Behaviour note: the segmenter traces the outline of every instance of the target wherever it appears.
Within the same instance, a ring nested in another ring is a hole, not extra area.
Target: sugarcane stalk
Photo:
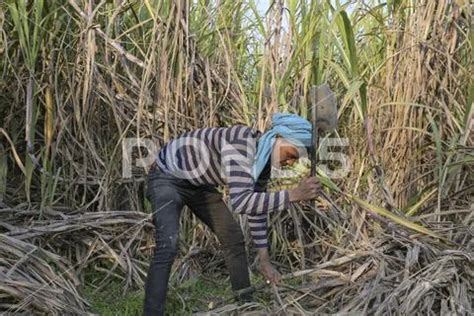
[[[319,145],[318,129],[316,125],[317,113],[317,90],[316,92],[317,87],[313,86],[310,93],[309,114],[311,118],[312,130],[312,137],[310,151],[311,171],[310,173],[312,177],[316,176],[317,164],[317,156],[316,152]]]
[[[309,115],[311,116],[312,132],[312,136],[310,149],[310,153],[311,169],[310,173],[311,177],[316,177],[318,159],[317,154],[317,150],[319,146],[319,139],[318,128],[316,124],[317,120],[317,113],[318,95],[317,91],[318,87],[317,86],[313,86],[310,93],[310,99],[311,99],[309,104],[310,108]],[[314,209],[317,209],[317,203],[314,199]]]

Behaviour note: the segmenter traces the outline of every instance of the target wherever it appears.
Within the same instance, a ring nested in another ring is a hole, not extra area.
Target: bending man
[[[226,265],[230,275],[231,286],[234,291],[249,287],[250,283],[244,239],[240,227],[233,217],[231,212],[247,216],[251,234],[257,249],[260,272],[271,282],[277,283],[281,276],[271,264],[269,258],[267,236],[267,213],[286,210],[291,202],[314,199],[322,186],[313,178],[303,179],[295,189],[272,192],[265,192],[265,188],[271,172],[271,167],[291,166],[299,157],[299,149],[311,146],[311,124],[305,119],[297,115],[286,113],[277,113],[272,116],[272,127],[264,133],[242,125],[225,128],[206,128],[188,132],[169,142],[160,150],[156,162],[150,171],[148,178],[147,198],[151,201],[155,228],[156,248],[149,268],[145,289],[145,315],[163,315],[166,296],[171,268],[178,251],[179,221],[181,211],[184,204],[217,235],[223,249]],[[215,187],[227,185],[229,189],[229,209]]]

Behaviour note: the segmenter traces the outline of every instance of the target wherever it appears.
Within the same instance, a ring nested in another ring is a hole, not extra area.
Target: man
[[[299,157],[299,149],[311,146],[311,124],[305,119],[297,115],[286,113],[275,113],[272,118],[272,127],[263,134],[256,130],[243,126],[235,126],[227,128],[205,128],[186,133],[166,144],[159,152],[156,163],[149,173],[147,196],[152,205],[156,244],[155,250],[148,273],[145,289],[145,300],[144,311],[145,315],[163,315],[170,271],[178,251],[179,219],[182,208],[185,205],[216,234],[222,246],[232,288],[236,291],[250,286],[250,282],[244,240],[240,227],[232,216],[232,212],[247,216],[251,234],[257,249],[260,271],[270,282],[277,283],[281,276],[271,264],[269,258],[267,238],[267,213],[275,211],[282,211],[288,208],[290,202],[315,199],[321,187],[315,178],[304,178],[295,189],[272,192],[265,192],[265,187],[270,175],[271,167],[291,166]],[[231,212],[216,189],[219,185],[227,185],[229,189],[229,201]]]

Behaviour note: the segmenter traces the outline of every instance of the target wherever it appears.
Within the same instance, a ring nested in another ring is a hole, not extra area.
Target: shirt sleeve
[[[268,248],[268,214],[264,214],[260,215],[248,215],[247,217],[251,235],[254,242],[256,248]],[[262,174],[257,181],[255,187],[255,192],[266,192],[269,177],[270,179],[271,169],[269,162],[262,172]]]
[[[248,215],[249,224],[252,236],[256,246],[260,248],[267,247],[267,212],[280,211],[287,209],[289,205],[289,195],[287,190],[272,192],[256,192],[256,184],[252,176],[252,170],[256,148],[255,140],[252,136],[252,130],[248,129],[241,137],[232,138],[229,143],[222,147],[222,160],[226,175],[229,193],[231,209],[236,213]]]
[[[263,214],[254,216],[250,215],[247,217],[251,235],[254,242],[256,248],[268,248],[268,214]]]

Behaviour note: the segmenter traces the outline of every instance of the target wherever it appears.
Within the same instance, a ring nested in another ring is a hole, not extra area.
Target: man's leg
[[[230,275],[231,286],[234,291],[249,287],[250,283],[247,259],[244,238],[240,227],[233,217],[232,214],[222,199],[222,195],[213,187],[201,187],[194,193],[192,197],[186,200],[186,203],[196,216],[206,224],[217,236],[222,246],[225,258],[226,265]],[[249,299],[247,295],[244,299]]]
[[[163,177],[156,173],[152,173],[149,177],[147,196],[152,205],[153,215],[153,220],[155,227],[155,238],[156,244],[153,258],[150,264],[145,286],[144,316],[155,316],[164,315],[164,309],[166,296],[171,268],[178,251],[179,221],[180,214],[183,206],[182,198],[177,188],[169,178]]]

